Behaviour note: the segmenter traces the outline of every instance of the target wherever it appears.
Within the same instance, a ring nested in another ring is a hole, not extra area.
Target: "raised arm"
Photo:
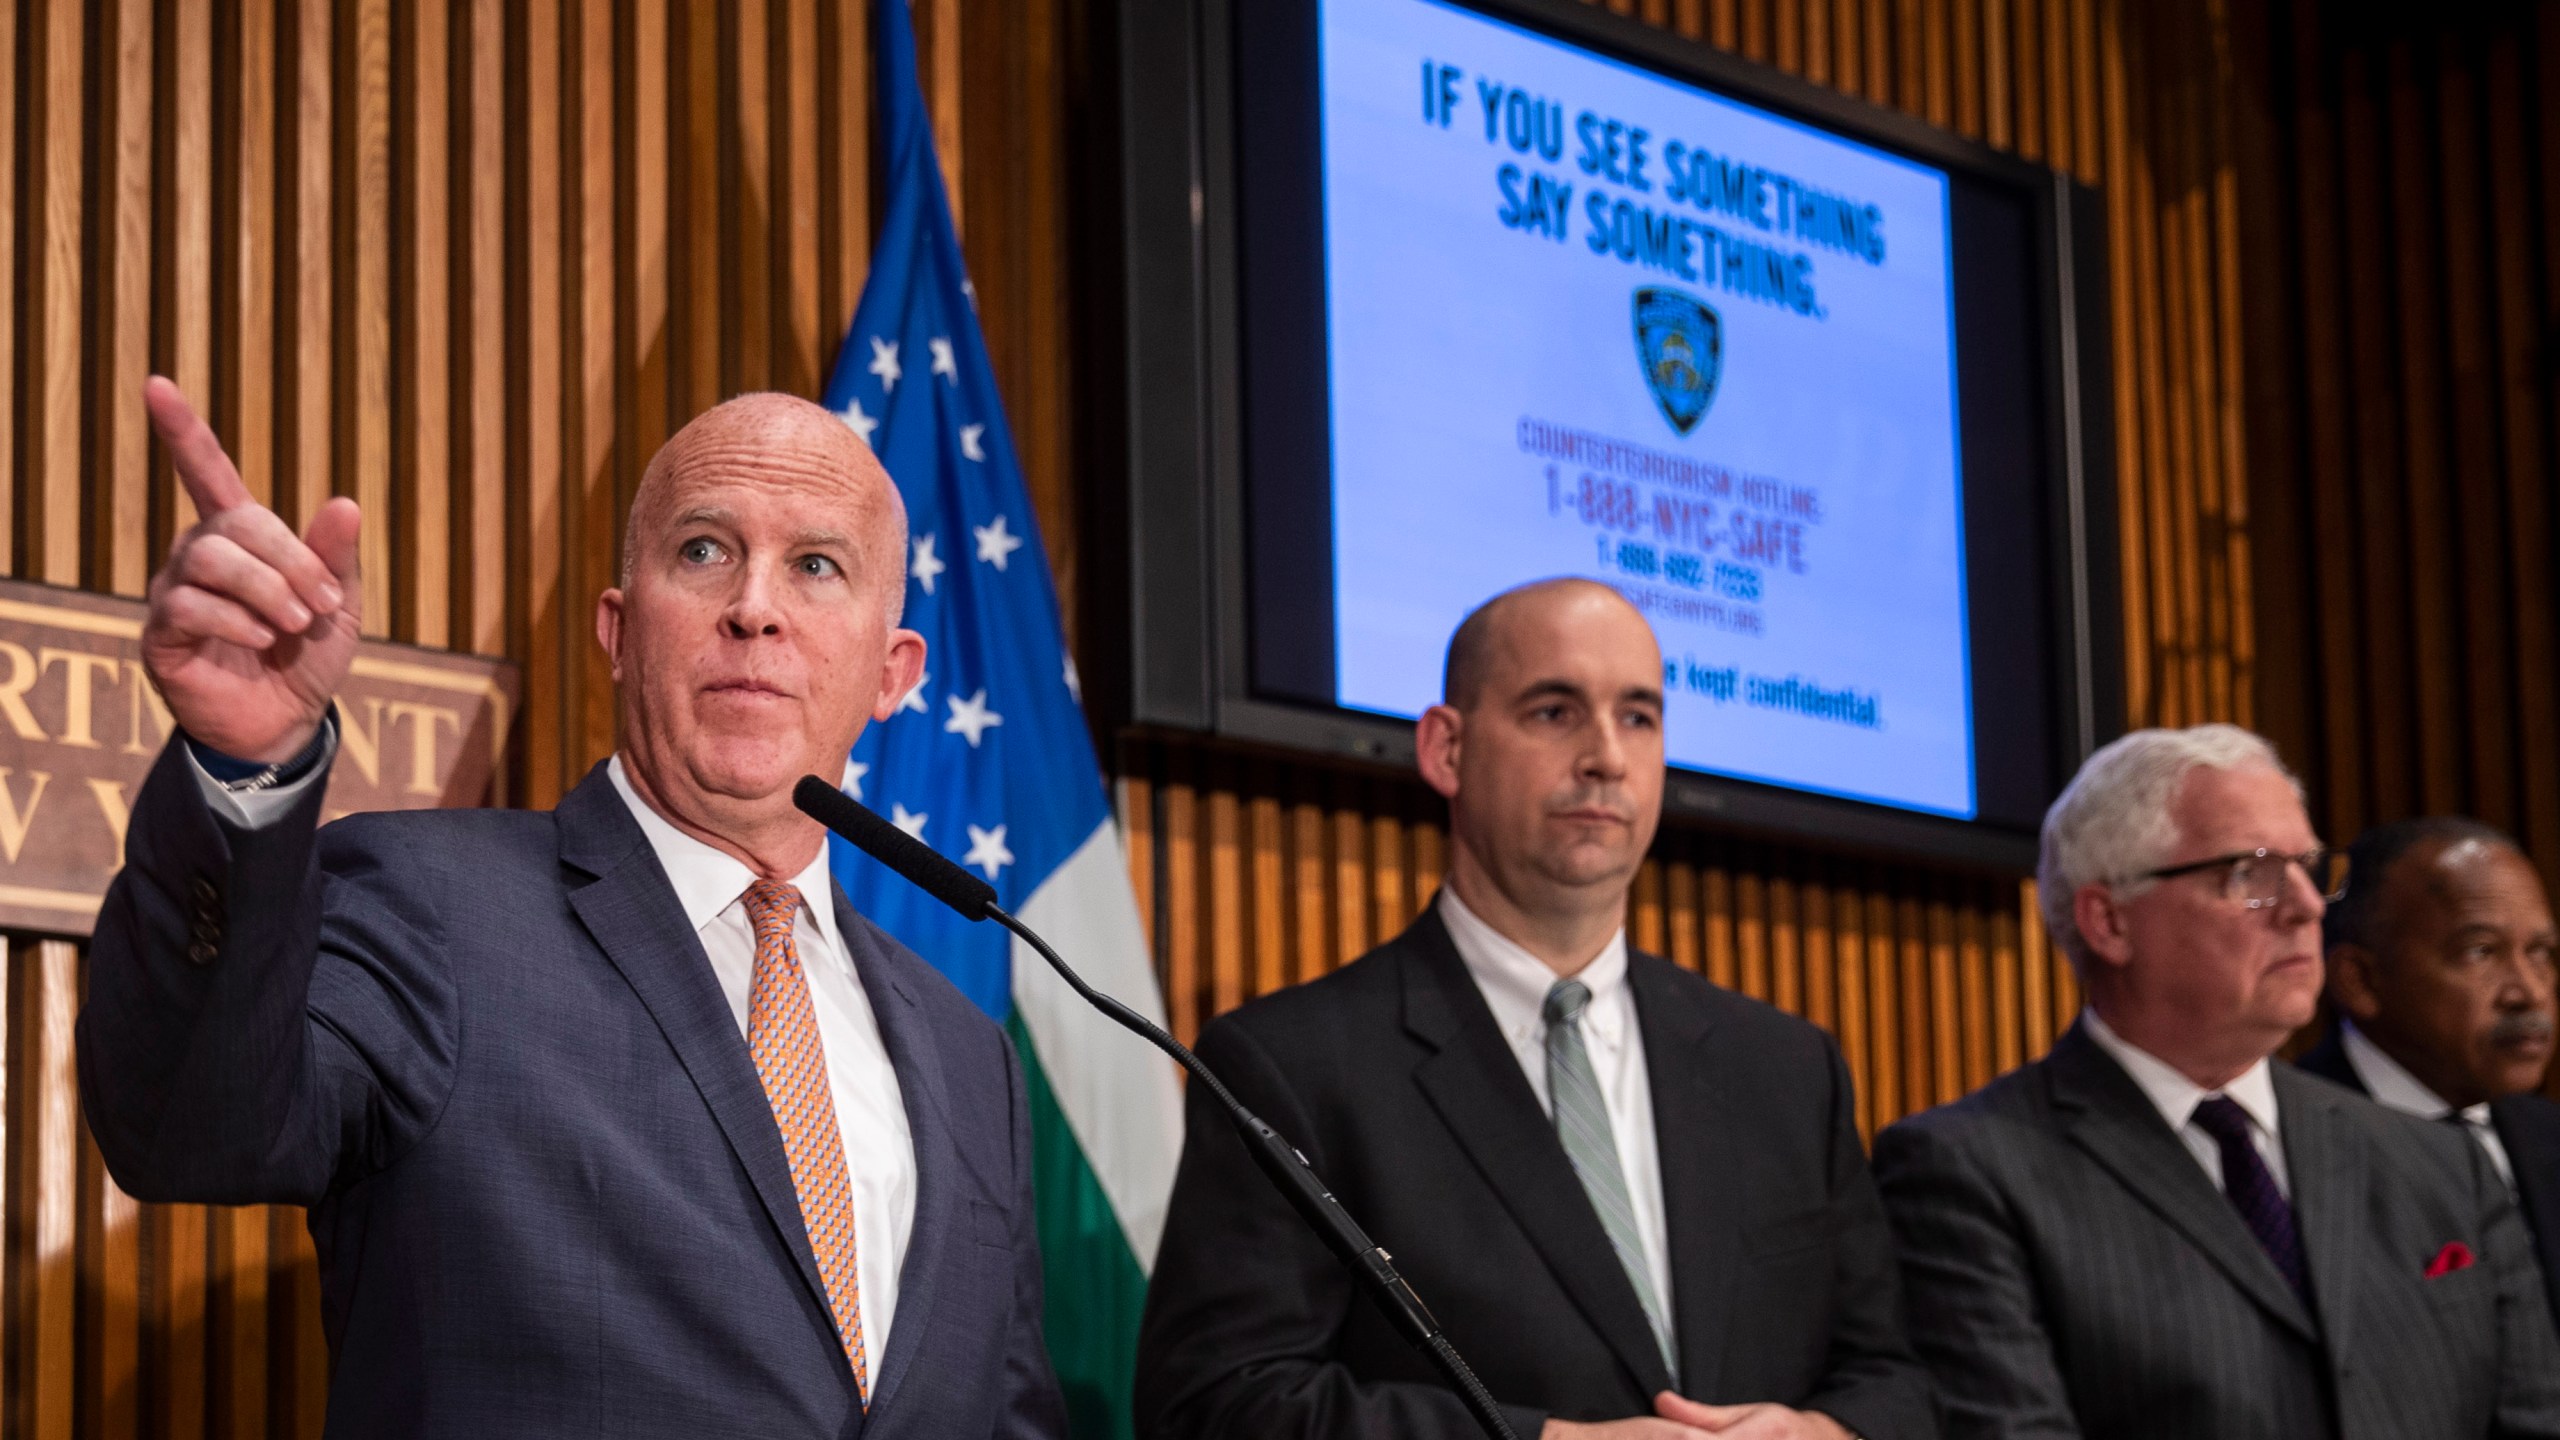
[[[141,1198],[236,1202],[315,1199],[341,1161],[347,1134],[363,1135],[383,1109],[373,1060],[356,1052],[360,1039],[315,1025],[309,1016],[315,969],[326,947],[361,955],[381,943],[416,945],[423,917],[364,901],[358,883],[327,941],[315,833],[331,749],[324,724],[358,642],[357,507],[343,498],[324,504],[303,537],[251,497],[214,435],[172,383],[155,376],[146,387],[146,407],[199,513],[151,584],[142,645],[144,666],[179,728],[136,800],[127,834],[127,860],[100,910],[79,1047],[83,1100],[109,1169]],[[216,777],[249,781],[236,794]]]

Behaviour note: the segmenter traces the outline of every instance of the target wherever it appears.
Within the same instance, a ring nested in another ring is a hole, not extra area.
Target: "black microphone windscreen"
[[[994,888],[816,775],[806,775],[795,785],[794,802],[803,812],[971,921],[985,920],[998,899]]]

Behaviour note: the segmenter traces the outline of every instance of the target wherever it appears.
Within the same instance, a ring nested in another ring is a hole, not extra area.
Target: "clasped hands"
[[[1696,1440],[1703,1436],[1727,1437],[1731,1440],[1853,1440],[1848,1430],[1826,1414],[1766,1403],[1719,1406],[1703,1404],[1665,1390],[1655,1396],[1656,1415],[1597,1423],[1580,1423],[1549,1419],[1538,1440]]]

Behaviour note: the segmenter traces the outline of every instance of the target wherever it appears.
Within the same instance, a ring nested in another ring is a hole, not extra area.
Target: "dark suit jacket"
[[[2517,1095],[2490,1103],[2491,1120],[2513,1170],[2519,1206],[2535,1239],[2547,1299],[2551,1302],[2556,1324],[2560,1324],[2560,1106],[2538,1095]],[[2335,1029],[2297,1062],[2302,1069],[2362,1094],[2369,1093],[2348,1057],[2339,1032]]]
[[[2273,1067],[2282,1141],[2313,1300],[2306,1306],[2132,1078],[2076,1025],[2050,1054],[1965,1099],[1895,1125],[1878,1138],[1875,1169],[1901,1245],[1913,1337],[1935,1374],[1948,1434],[1958,1437],[2050,1436],[2393,1440],[2560,1435],[2560,1356],[2520,1219],[2484,1153],[2453,1130],[2399,1115],[2279,1064]],[[2476,1262],[2430,1280],[2430,1262],[2458,1241]]]
[[[1423,1297],[1527,1440],[1550,1414],[1589,1421],[1645,1414],[1670,1379],[1634,1293],[1553,1129],[1433,909],[1396,939],[1331,976],[1254,1002],[1208,1027],[1198,1050],[1241,1099],[1300,1149]],[[1853,1124],[1851,1086],[1835,1048],[1818,1029],[1639,953],[1628,964],[1648,1067],[1663,1178],[1677,1347],[1687,1394],[1710,1402],[1769,1401],[1822,1409],[1874,1440],[1933,1434],[1926,1383],[1903,1337],[1890,1243]],[[1136,1389],[1140,1434],[1194,1440],[1240,1437],[1476,1437],[1459,1400],[1348,1279],[1251,1162],[1224,1115],[1192,1089],[1186,1141],[1142,1327]]]
[[[870,1351],[873,1398],[867,1425],[827,1309],[776,1123],[734,1016],[645,836],[599,767],[552,812],[439,811],[353,816],[314,834],[321,785],[278,824],[241,832],[211,813],[178,743],[164,753],[133,807],[124,868],[100,912],[77,1048],[83,1101],[110,1174],[142,1200],[310,1205],[334,1364],[327,1433],[340,1437],[711,1436],[1019,1437],[1063,1434],[1062,1409],[1043,1349],[1024,1086],[1000,1031],[937,974],[836,899],[838,918],[899,1079],[916,1149],[918,1202],[888,1346]]]

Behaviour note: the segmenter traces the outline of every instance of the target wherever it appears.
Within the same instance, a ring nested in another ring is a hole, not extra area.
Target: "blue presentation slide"
[[[1445,641],[1467,610],[1504,587],[1569,573],[1612,583],[1650,618],[1665,655],[1667,751],[1676,766],[1968,819],[1975,813],[1946,174],[1435,0],[1323,0],[1321,98],[1339,704],[1409,717],[1435,702]]]

